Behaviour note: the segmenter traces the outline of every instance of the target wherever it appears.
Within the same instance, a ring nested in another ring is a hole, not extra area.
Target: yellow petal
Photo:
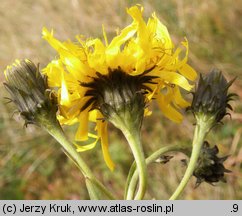
[[[193,88],[193,86],[189,84],[189,82],[181,75],[177,73],[168,71],[162,71],[159,73],[157,73],[157,77],[158,76],[165,82],[166,82],[177,85],[186,90],[189,91]]]
[[[147,108],[145,108],[144,112],[144,116],[150,116],[152,113],[152,111]]]
[[[182,108],[188,107],[190,104],[188,101],[184,100],[184,99],[181,94],[179,89],[177,86],[173,88],[173,95],[175,103],[175,104]]]
[[[134,20],[134,21],[137,26],[137,36],[138,42],[142,49],[148,48],[147,44],[148,45],[149,44],[148,37],[149,37],[148,32],[146,28],[146,24],[143,19],[142,14],[143,9],[141,6],[140,10],[137,6],[133,6],[127,10],[128,14],[130,14]]]
[[[63,124],[66,125],[72,125],[78,122],[78,118],[66,118],[62,115],[57,115],[57,118],[60,124],[63,125]]]
[[[93,72],[92,70],[87,63],[82,61],[77,57],[68,51],[64,49],[61,49],[59,50],[60,58],[65,66],[66,66],[67,70],[75,77],[79,80],[83,80],[83,75],[90,76]]]
[[[104,25],[102,25],[102,29],[105,42],[105,45],[108,46],[108,41],[105,29]]]
[[[95,39],[93,40],[89,40],[87,44],[87,45],[91,50],[92,51],[88,52],[88,63],[91,68],[98,72],[103,74],[107,74],[108,70],[108,67],[106,63],[106,58],[105,53],[106,47],[105,47],[100,39]]]
[[[115,56],[120,50],[120,46],[132,37],[136,33],[137,29],[134,25],[129,25],[121,31],[121,32],[118,36],[114,37],[110,44],[109,45],[106,50],[106,55],[112,57],[110,56]]]
[[[160,93],[158,94],[156,99],[159,106],[159,107],[164,115],[171,120],[175,122],[179,123],[181,122],[183,118],[182,114],[177,111],[170,103],[167,103],[167,99],[165,95],[163,95]],[[168,99],[169,101],[169,98]]]
[[[151,101],[154,96],[160,88],[160,87],[162,83],[163,82],[161,82],[157,84],[154,89],[153,92],[149,93],[147,96],[148,101]],[[152,90],[152,86],[148,86],[151,88]]]
[[[48,86],[53,87],[61,87],[62,81],[62,74],[64,73],[64,69],[59,65],[61,64],[59,60],[53,60],[42,70],[43,74],[45,74],[48,78]]]
[[[78,119],[80,123],[77,131],[75,136],[75,140],[78,141],[83,141],[88,139],[88,118],[89,116],[88,111],[84,110],[86,111],[81,112]]]
[[[65,46],[58,40],[54,38],[53,33],[53,29],[50,33],[45,27],[42,30],[42,37],[47,40],[52,47],[53,47],[57,52],[60,48],[65,49]]]
[[[156,46],[164,48],[162,49],[168,53],[166,54],[171,54],[171,52],[173,48],[173,44],[170,37],[167,27],[161,23],[159,19],[157,17],[155,13],[153,13],[152,16],[153,17],[149,19],[147,26],[150,32],[154,33],[153,34],[152,36],[157,40]]]
[[[101,142],[102,150],[104,158],[105,161],[110,170],[113,171],[115,166],[115,165],[112,160],[109,153],[108,148],[108,139],[107,126],[107,122],[98,121],[97,123],[98,133],[98,134],[101,138]]]
[[[70,105],[70,102],[69,95],[66,83],[64,77],[62,77],[61,92],[60,106],[61,105],[66,105],[66,106]]]
[[[65,64],[67,69],[75,78],[82,81],[83,75],[88,75],[90,76],[93,72],[88,65],[88,64],[85,63],[84,59],[80,58],[80,56],[85,56],[85,53],[83,53],[83,48],[79,47],[79,48],[70,42],[66,42],[62,43],[53,36],[53,32],[54,31],[50,32],[45,28],[43,28],[42,32],[43,38],[47,40],[54,49],[59,53],[61,61]]]
[[[188,79],[193,81],[197,78],[197,74],[195,70],[189,65],[188,64],[184,64],[179,70],[180,73]]]
[[[96,110],[91,110],[89,113],[89,121],[96,122],[99,115],[98,112],[100,111]]]
[[[182,42],[182,44],[185,48],[186,49],[185,56],[181,61],[178,57],[176,60],[176,66],[180,73],[188,79],[194,81],[196,79],[197,75],[196,71],[190,66],[187,63],[188,57],[188,53],[189,47],[187,39],[185,37],[185,41]]]
[[[96,136],[92,134],[89,134],[89,137],[94,138],[95,138],[95,141],[89,144],[84,145],[80,145],[76,143],[73,144],[77,147],[76,148],[77,152],[81,152],[89,150],[94,148],[95,147],[97,142],[98,142],[99,138]]]

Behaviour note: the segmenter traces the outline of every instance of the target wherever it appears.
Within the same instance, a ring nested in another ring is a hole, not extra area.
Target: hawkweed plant
[[[53,30],[43,28],[42,37],[57,51],[57,56],[40,73],[38,68],[29,60],[18,60],[5,70],[6,81],[5,86],[18,109],[26,124],[35,124],[43,128],[59,142],[67,154],[80,169],[86,180],[86,185],[91,199],[114,199],[115,195],[96,179],[89,167],[81,157],[79,152],[90,150],[100,142],[105,163],[112,172],[115,168],[115,162],[109,152],[108,122],[121,130],[133,154],[134,160],[128,175],[124,192],[124,199],[143,199],[146,191],[147,183],[147,166],[152,162],[168,162],[170,158],[165,157],[164,154],[171,151],[179,151],[191,156],[185,175],[171,198],[176,199],[181,193],[192,175],[196,176],[199,185],[202,181],[214,182],[224,179],[225,169],[222,162],[228,157],[220,158],[216,156],[218,152],[217,147],[209,148],[205,141],[206,134],[227,114],[227,108],[232,108],[227,102],[233,97],[227,91],[232,82],[227,83],[221,72],[213,71],[205,77],[201,76],[191,103],[184,98],[182,94],[192,92],[197,75],[196,71],[188,64],[188,43],[186,39],[175,49],[166,26],[161,23],[154,12],[146,23],[143,18],[143,7],[137,5],[126,10],[133,20],[130,24],[120,31],[110,42],[103,26],[103,40],[98,38],[86,38],[76,35],[77,43],[69,40],[62,42],[55,38]],[[194,134],[193,144],[179,144],[164,145],[145,159],[141,133],[143,118],[152,114],[149,104],[155,101],[164,115],[175,123],[180,123],[183,118],[182,109],[192,110],[197,121]],[[67,139],[60,125],[72,125],[77,123],[79,124],[73,143]],[[95,122],[95,130],[90,130],[90,122]],[[208,176],[205,170],[212,170],[212,174]]]

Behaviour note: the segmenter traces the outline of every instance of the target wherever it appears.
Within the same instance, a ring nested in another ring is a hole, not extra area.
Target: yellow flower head
[[[187,79],[192,80],[196,79],[196,72],[187,64],[188,46],[188,42],[185,40],[182,45],[185,50],[185,57],[181,58],[182,48],[177,48],[175,51],[167,29],[159,20],[154,12],[146,24],[142,16],[143,8],[138,6],[133,6],[126,11],[132,17],[133,22],[124,28],[109,44],[104,29],[103,32],[105,44],[98,38],[84,40],[82,36],[77,36],[78,43],[74,43],[70,41],[62,42],[53,37],[53,31],[49,32],[46,28],[43,28],[43,36],[58,53],[59,58],[50,62],[42,72],[48,76],[49,86],[57,88],[60,113],[58,118],[62,124],[71,124],[79,122],[79,127],[75,137],[76,141],[82,141],[86,140],[90,137],[98,139],[100,138],[105,161],[111,170],[114,166],[108,152],[107,123],[106,119],[108,115],[104,100],[109,100],[108,105],[113,104],[118,107],[119,98],[112,98],[112,94],[106,97],[106,92],[103,92],[103,88],[119,90],[120,86],[124,85],[129,86],[129,90],[122,94],[121,98],[126,99],[126,95],[141,92],[144,98],[144,103],[147,104],[151,99],[155,99],[163,113],[167,117],[176,122],[182,121],[182,116],[178,109],[186,107],[190,104],[183,99],[180,92],[180,88],[190,91],[192,87],[189,83]],[[88,133],[88,121],[96,122],[97,135]],[[81,151],[94,147],[96,142],[86,146],[76,148]],[[149,114],[146,109],[144,114]]]

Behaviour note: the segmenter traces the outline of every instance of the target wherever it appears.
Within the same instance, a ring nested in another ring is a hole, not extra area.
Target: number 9
[[[238,204],[233,204],[233,212],[237,212],[238,210]]]

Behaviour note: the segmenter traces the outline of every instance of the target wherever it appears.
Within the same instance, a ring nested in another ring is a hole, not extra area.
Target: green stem
[[[116,127],[120,129],[124,135],[130,147],[135,160],[135,162],[137,166],[139,177],[139,184],[137,193],[134,199],[139,200],[143,199],[146,190],[147,184],[147,170],[142,144],[141,145],[140,131],[142,123],[143,115],[143,109],[140,109],[140,107],[136,107],[138,112],[134,112],[135,109],[130,112],[130,106],[129,109],[119,110],[121,111],[117,113],[113,113],[109,118],[109,121]],[[133,199],[133,197],[127,196],[127,199]]]
[[[143,198],[145,194],[147,183],[147,168],[144,155],[143,150],[140,139],[140,134],[135,132],[134,130],[132,134],[127,130],[123,132],[130,146],[132,153],[133,153],[137,168],[139,177],[139,185],[137,193],[134,199],[137,200],[139,200]],[[134,198],[130,196],[129,195],[129,194],[128,193],[127,198],[129,200]]]
[[[91,200],[98,200],[100,199],[99,195],[95,189],[91,180],[87,178],[85,180],[87,189],[88,191],[89,196]]]
[[[206,123],[206,119],[197,119],[197,122],[196,127],[194,133],[193,143],[193,147],[189,163],[181,182],[180,183],[173,194],[170,198],[170,200],[176,200],[183,191],[185,188],[194,171],[199,157],[200,151],[204,142],[204,140],[211,126],[212,125],[207,122]]]
[[[175,151],[180,151],[185,152],[191,148],[189,145],[185,144],[176,144],[172,145],[168,145],[161,148],[153,153],[145,160],[146,164],[147,165],[148,165],[153,162],[157,159],[162,155],[168,152]],[[131,199],[133,198],[137,183],[138,179],[138,172],[136,169],[136,165],[134,162],[132,165],[127,179],[125,191],[125,197],[126,199],[128,195]]]
[[[99,190],[103,192],[110,200],[114,200],[116,199],[111,192],[110,193],[107,189],[98,179],[94,178],[92,180],[93,184],[95,184]]]
[[[52,127],[47,129],[47,132],[59,142],[66,152],[70,155],[72,159],[76,162],[84,176],[85,177],[93,177],[93,175],[91,171],[84,161],[80,156],[74,147],[69,141],[66,137],[63,131],[60,127]]]
[[[53,137],[58,141],[67,153],[74,161],[78,166],[85,178],[88,179],[96,185],[109,199],[115,199],[111,193],[98,181],[83,159],[81,158],[79,153],[76,150],[73,145],[66,137],[63,131],[58,122],[48,122],[44,121],[43,123],[42,121],[42,127]],[[92,183],[88,183],[88,188],[89,190],[92,186],[93,188]],[[94,193],[95,189],[92,189],[92,194]],[[92,196],[96,197],[98,196],[94,195]]]

